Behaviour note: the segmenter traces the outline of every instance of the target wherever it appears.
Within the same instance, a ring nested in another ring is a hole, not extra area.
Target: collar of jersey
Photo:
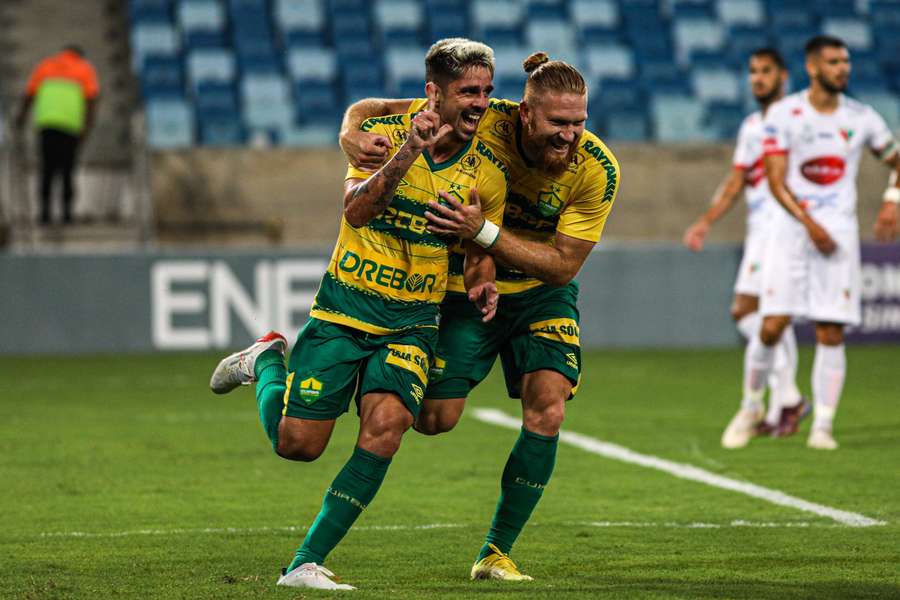
[[[455,154],[446,160],[440,163],[435,163],[432,158],[429,149],[427,149],[422,153],[427,163],[432,171],[437,171],[445,169],[456,163],[463,155],[467,153],[471,146],[474,139],[473,137]]]
[[[521,119],[517,119],[516,124],[515,139],[517,151],[527,167],[531,169],[534,165],[525,152],[524,148],[522,145],[522,124]]]

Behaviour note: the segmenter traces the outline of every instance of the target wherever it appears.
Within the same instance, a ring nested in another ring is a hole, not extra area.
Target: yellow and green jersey
[[[579,239],[592,242],[599,241],[618,189],[620,178],[619,166],[613,154],[597,136],[588,131],[584,132],[572,162],[564,173],[554,177],[548,176],[530,164],[522,148],[518,103],[506,100],[492,99],[478,129],[478,135],[486,144],[491,155],[509,167],[509,184],[502,226],[520,238],[553,245],[557,232]],[[497,264],[497,284],[501,294],[516,293],[539,286],[543,283],[519,271]],[[416,100],[410,105],[409,111],[420,110],[428,100]]]
[[[427,230],[428,221],[424,215],[428,201],[439,201],[438,191],[445,191],[464,204],[469,203],[469,190],[478,189],[484,214],[496,222],[502,218],[506,186],[507,169],[504,163],[490,152],[483,141],[476,137],[448,160],[435,164],[427,150],[417,158],[400,182],[389,205],[382,214],[363,226],[355,228],[342,217],[338,240],[310,312],[311,317],[352,327],[369,333],[383,335],[417,327],[437,327],[438,307],[448,288],[448,255],[458,240],[435,235]],[[363,123],[362,129],[388,137],[393,143],[392,156],[403,144],[410,128],[412,116],[407,114],[373,118]],[[349,166],[346,179],[366,179],[373,175]]]

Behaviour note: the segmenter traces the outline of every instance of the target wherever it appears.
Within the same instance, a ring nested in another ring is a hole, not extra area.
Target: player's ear
[[[519,104],[519,112],[521,120],[523,125],[527,125],[531,121],[532,115],[532,107],[523,99]]]
[[[442,97],[440,86],[433,82],[430,81],[426,83],[425,89],[426,95],[429,101],[436,107],[440,106],[440,101]]]

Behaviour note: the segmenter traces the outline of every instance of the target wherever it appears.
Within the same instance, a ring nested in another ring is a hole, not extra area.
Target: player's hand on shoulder
[[[341,133],[340,144],[350,164],[361,171],[372,172],[377,171],[387,159],[392,146],[391,141],[385,136],[359,130]]]

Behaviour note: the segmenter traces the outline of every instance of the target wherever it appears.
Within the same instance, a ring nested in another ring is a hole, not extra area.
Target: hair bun
[[[543,64],[550,61],[548,54],[544,52],[536,52],[529,56],[523,63],[523,68],[525,72],[530,74]]]

